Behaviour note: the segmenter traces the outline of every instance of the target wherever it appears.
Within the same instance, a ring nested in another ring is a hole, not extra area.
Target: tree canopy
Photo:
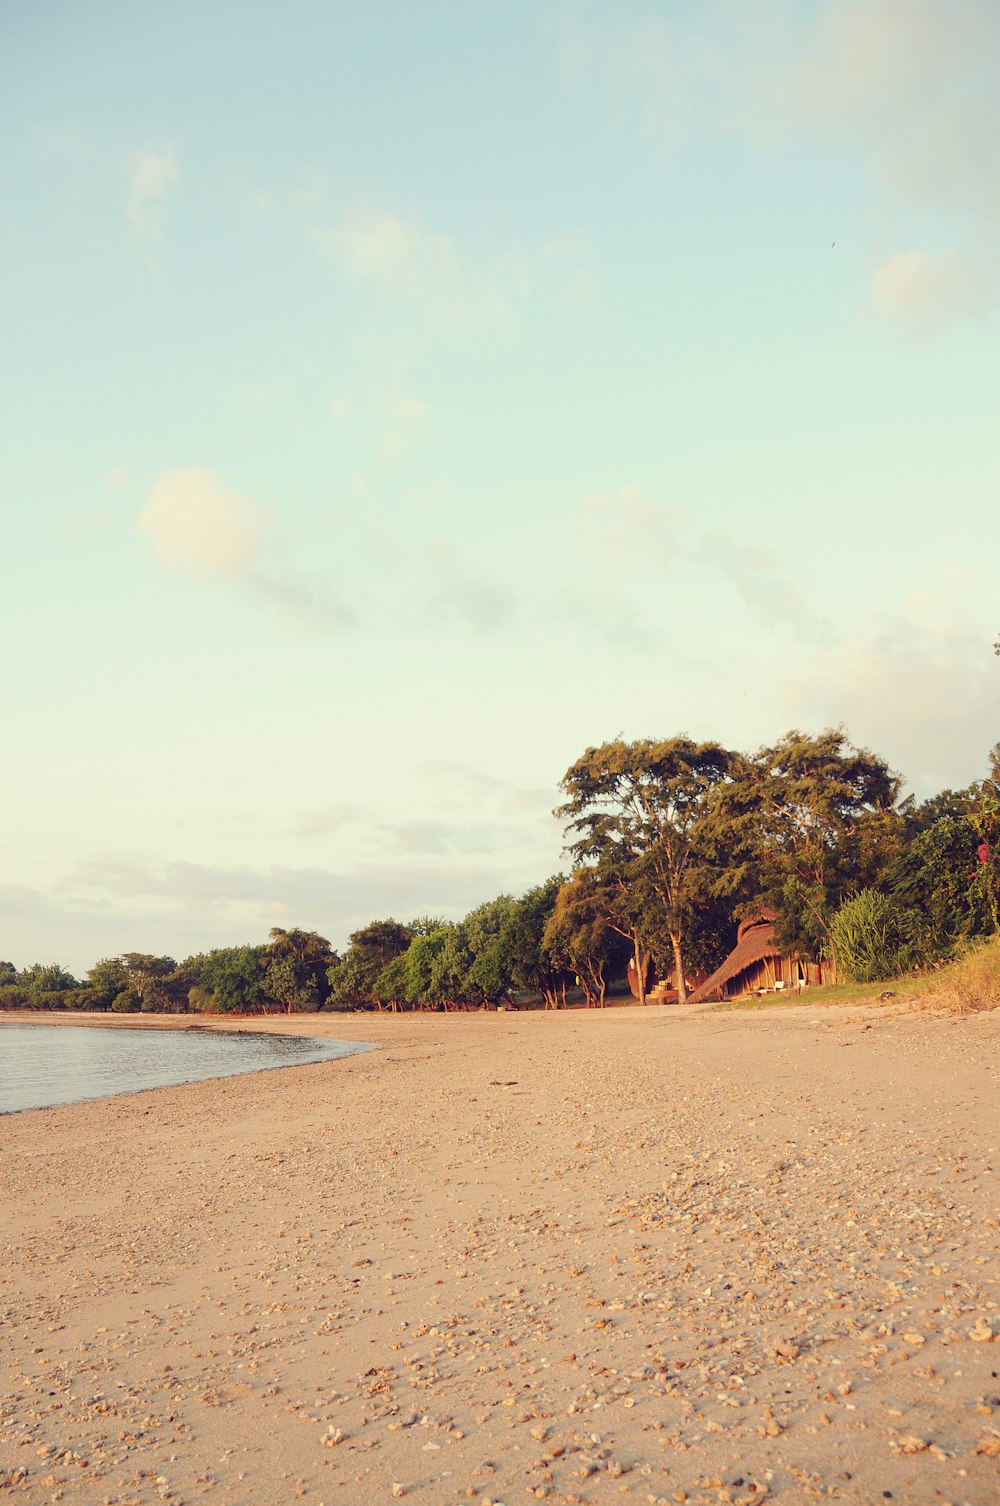
[[[648,966],[673,977],[680,1000],[689,981],[712,971],[732,948],[740,919],[773,910],[778,944],[801,959],[835,958],[846,976],[882,977],[891,967],[926,965],[997,931],[1000,882],[1000,742],[989,750],[986,775],[960,791],[944,790],[920,802],[900,799],[901,779],[880,756],[852,744],[842,728],[809,735],[795,729],[750,755],[682,735],[667,739],[616,740],[586,749],[559,783],[565,799],[559,808],[573,871],[477,904],[461,918],[375,919],[351,932],[342,958],[318,931],[274,926],[266,943],[230,945],[183,959],[135,951],[96,961],[81,982],[58,963],[0,964],[0,1008],[137,1011],[296,1012],[324,1009],[453,1009],[517,1007],[530,1002],[556,1009],[575,998],[600,1007],[631,965],[642,1002]]]
[[[617,895],[616,924],[633,942],[640,979],[645,971],[639,966],[641,949],[655,949],[658,936],[665,935],[669,941],[678,998],[686,998],[685,944],[700,907],[709,899],[719,876],[715,793],[732,774],[735,756],[715,742],[696,743],[684,735],[664,741],[613,742],[590,748],[570,767],[560,784],[568,798],[556,813],[566,821],[570,852],[582,863],[591,864]]]

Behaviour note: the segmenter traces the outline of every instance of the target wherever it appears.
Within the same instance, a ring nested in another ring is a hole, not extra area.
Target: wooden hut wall
[[[764,990],[773,990],[776,983],[782,983],[785,989],[796,989],[800,983],[811,987],[837,982],[835,964],[830,960],[799,962],[796,958],[773,956],[767,956],[752,963],[725,984],[721,992],[724,998],[739,998]]]

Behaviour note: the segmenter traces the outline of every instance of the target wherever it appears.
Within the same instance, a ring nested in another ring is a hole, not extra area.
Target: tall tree
[[[456,928],[449,922],[439,921],[431,929],[418,929],[403,958],[406,980],[406,998],[414,1007],[439,1009],[444,1008],[450,996],[448,968],[450,940]]]
[[[189,980],[189,1007],[211,1012],[249,1014],[267,1012],[275,1002],[274,992],[269,992],[265,986],[268,966],[274,955],[266,945],[242,946],[216,949],[208,953],[187,959],[178,970]]]
[[[315,932],[296,929],[287,930],[275,927],[271,929],[264,969],[264,990],[289,1013],[322,1009],[329,993],[328,972],[337,960],[329,940]]]
[[[609,971],[616,963],[624,970],[628,941],[609,919],[614,907],[613,897],[604,892],[593,869],[581,868],[559,888],[553,909],[546,923],[543,940],[548,953],[579,978],[588,1007],[604,1007]]]
[[[808,951],[824,945],[834,954],[829,921],[841,902],[864,888],[876,886],[903,842],[903,820],[896,806],[902,781],[878,755],[851,745],[842,729],[828,729],[814,737],[793,729],[774,745],[743,762],[723,804],[723,813],[739,836],[740,856],[757,874],[757,893],[777,908],[779,941]]]
[[[409,927],[391,918],[373,921],[349,935],[349,947],[339,965],[327,971],[333,1003],[343,1006],[370,1005],[376,1002],[376,981],[386,964],[407,951],[414,934]]]
[[[989,774],[980,782],[978,787],[983,796],[1000,800],[1000,741],[990,749],[988,754],[990,765]]]
[[[513,986],[520,991],[542,993],[546,1009],[555,1009],[564,1001],[568,979],[566,964],[546,943],[546,926],[554,911],[557,896],[564,883],[563,875],[557,875],[528,891],[515,903],[500,932],[500,946],[509,968]]]
[[[569,770],[560,784],[568,798],[556,813],[568,823],[569,849],[580,862],[595,865],[601,878],[618,890],[620,917],[630,924],[640,980],[643,975],[640,952],[642,944],[654,950],[666,934],[679,1000],[686,998],[685,955],[688,932],[700,904],[720,878],[714,854],[717,837],[714,794],[730,776],[734,755],[715,742],[695,743],[684,735],[663,741],[612,742],[586,751]]]
[[[515,985],[511,963],[503,942],[504,930],[514,914],[515,902],[510,895],[502,895],[477,907],[467,914],[457,928],[456,961],[463,958],[466,962],[465,978],[457,977],[458,988],[457,995],[462,1001],[483,1007],[497,1004],[508,997]]]
[[[127,990],[138,996],[143,1012],[167,1012],[174,1008],[186,1008],[186,989],[182,998],[178,996],[177,991],[171,987],[172,976],[176,971],[177,965],[173,957],[134,953],[126,953],[119,959],[127,978]]]

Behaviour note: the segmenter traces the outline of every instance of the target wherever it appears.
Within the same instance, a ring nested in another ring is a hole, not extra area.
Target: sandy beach
[[[0,1490],[15,1503],[313,1503],[557,1503],[880,1502],[993,1506],[1000,1498],[999,1013],[949,1017],[861,1008],[796,1007],[745,1012],[626,1009],[529,1015],[296,1017],[254,1022],[254,1027],[372,1042],[381,1049],[342,1060],[0,1118],[3,1253]]]

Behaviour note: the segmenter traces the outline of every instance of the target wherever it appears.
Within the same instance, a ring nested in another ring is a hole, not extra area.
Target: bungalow
[[[689,996],[688,1003],[695,1003],[713,998],[722,999],[740,998],[757,993],[794,989],[835,981],[834,963],[827,961],[808,961],[795,954],[785,955],[775,940],[774,925],[778,915],[773,910],[764,910],[739,924],[736,946],[723,963]]]

